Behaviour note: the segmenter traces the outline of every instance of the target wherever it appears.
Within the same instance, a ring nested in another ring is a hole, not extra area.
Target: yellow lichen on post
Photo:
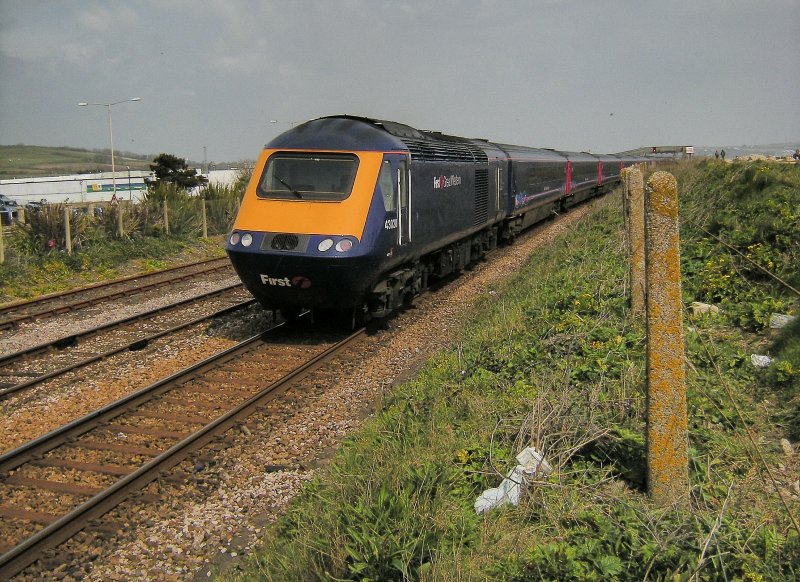
[[[646,309],[647,331],[647,437],[648,491],[655,502],[662,505],[688,500],[689,487],[688,468],[688,436],[681,292],[677,184],[675,178],[667,172],[656,172],[649,178],[645,206],[645,243],[647,292]]]
[[[624,202],[627,245],[630,258],[629,280],[631,291],[631,307],[634,314],[644,314],[645,290],[645,263],[644,240],[644,193],[643,178],[641,170],[636,166],[623,169],[622,174],[624,189]]]

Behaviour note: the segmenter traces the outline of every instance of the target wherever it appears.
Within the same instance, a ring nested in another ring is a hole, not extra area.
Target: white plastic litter
[[[796,316],[784,315],[785,314],[771,313],[769,325],[771,329],[779,329],[785,327],[790,323],[796,319]]]
[[[516,457],[519,464],[515,466],[501,483],[499,487],[487,489],[477,499],[474,505],[476,513],[480,514],[488,510],[507,503],[517,506],[524,486],[537,477],[545,477],[551,474],[553,470],[549,463],[544,459],[544,454],[533,447],[529,447],[522,450]]]
[[[766,368],[771,364],[772,360],[769,356],[753,354],[751,356],[751,362],[755,367],[762,368]]]

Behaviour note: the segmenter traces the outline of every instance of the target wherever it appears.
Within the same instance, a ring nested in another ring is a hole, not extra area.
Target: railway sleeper
[[[90,497],[102,492],[101,488],[76,483],[62,482],[39,479],[29,478],[17,475],[11,475],[3,480],[3,484],[24,488],[30,488],[47,490],[70,495],[82,497]]]

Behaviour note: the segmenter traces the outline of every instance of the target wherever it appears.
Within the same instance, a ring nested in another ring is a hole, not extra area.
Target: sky
[[[327,115],[348,114],[401,122],[419,128],[519,145],[609,153],[653,145],[749,145],[800,141],[800,0],[281,0],[0,0],[0,144],[109,148],[107,107],[78,107],[78,102],[111,103],[140,96],[141,100],[112,105],[114,150],[154,155],[164,152],[195,161],[228,162],[255,159],[263,145],[298,122]]]

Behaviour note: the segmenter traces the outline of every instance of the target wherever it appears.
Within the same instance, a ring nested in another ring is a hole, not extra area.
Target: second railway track
[[[52,317],[59,314],[76,311],[94,305],[100,302],[128,296],[171,285],[190,279],[216,272],[231,271],[230,262],[224,257],[187,264],[154,272],[117,279],[81,288],[48,295],[31,301],[18,302],[0,306],[0,330],[16,328],[22,323]]]
[[[0,399],[36,384],[128,349],[138,349],[157,338],[226,312],[231,309],[254,303],[244,292],[240,283],[235,283],[118,320],[111,321],[80,332],[61,336],[0,357]],[[198,317],[196,311],[202,303],[217,299],[223,306]],[[87,341],[112,332],[116,335],[104,342]],[[165,315],[174,313],[177,321],[169,322],[164,320]],[[188,317],[179,315],[182,311],[188,313]]]
[[[43,551],[64,541],[168,469],[174,466],[215,437],[236,424],[294,381],[361,338],[362,330],[347,337],[340,334],[317,339],[310,344],[289,332],[282,339],[273,337],[269,341],[261,334],[217,355],[98,410],[14,450],[0,456],[0,551],[0,577],[11,576],[41,557]]]

